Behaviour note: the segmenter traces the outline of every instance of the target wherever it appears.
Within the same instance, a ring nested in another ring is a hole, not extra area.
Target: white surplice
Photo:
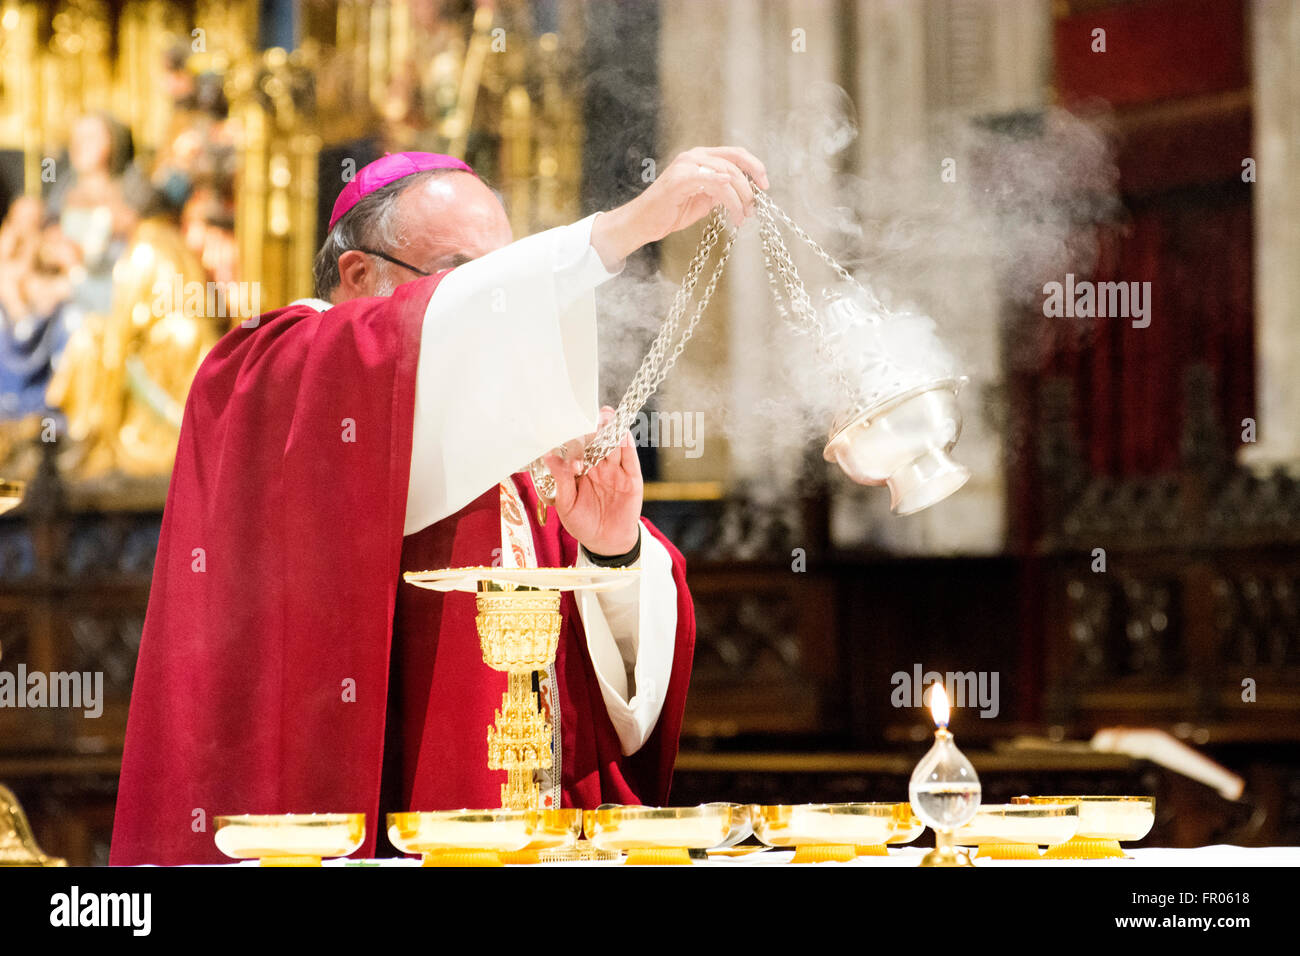
[[[409,535],[451,515],[551,448],[596,430],[598,370],[594,289],[620,271],[609,272],[589,242],[594,217],[532,235],[457,267],[440,281],[426,309],[418,358],[411,467],[404,533]],[[673,662],[677,596],[670,558],[662,543],[642,529],[639,583],[596,595],[580,591],[576,601],[603,698],[625,755],[635,753],[650,736],[661,712]],[[330,305],[320,300],[299,300],[320,310]],[[580,551],[577,566],[591,566]]]

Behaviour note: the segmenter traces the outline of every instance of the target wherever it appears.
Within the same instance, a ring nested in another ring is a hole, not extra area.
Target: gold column
[[[0,74],[3,79],[3,117],[0,121],[0,142],[11,148],[21,148],[24,154],[24,171],[25,193],[34,196],[39,195],[42,152],[44,142],[40,104],[38,66],[38,12],[34,5],[5,0],[0,10]]]
[[[138,149],[151,150],[158,148],[166,135],[172,107],[159,80],[164,52],[170,43],[179,40],[189,41],[190,33],[178,11],[161,0],[143,0],[127,4],[122,13],[118,35],[117,80],[114,91],[114,111],[116,116],[130,128]]]
[[[492,44],[491,32],[494,26],[493,11],[486,3],[476,9],[473,22],[473,31],[465,56],[460,85],[455,108],[444,124],[444,134],[448,140],[447,152],[460,157],[465,156],[469,135],[473,122],[477,99],[486,66],[486,60]]]
[[[532,146],[533,142],[532,101],[526,89],[521,85],[515,85],[506,93],[501,124],[502,144],[501,171],[503,181],[502,187],[508,199],[508,210],[515,236],[527,235],[533,222],[531,196],[533,185]]]
[[[321,141],[314,128],[314,118],[301,110],[302,92],[311,80],[311,65],[279,48],[267,51],[262,57],[261,68],[240,79],[233,111],[242,130],[236,205],[236,233],[243,279],[257,282],[263,311],[311,294],[316,227],[317,167]]]

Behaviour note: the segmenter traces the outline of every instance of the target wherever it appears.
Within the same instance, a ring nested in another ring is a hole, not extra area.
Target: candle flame
[[[946,728],[949,722],[950,712],[950,703],[945,687],[941,682],[935,682],[931,694],[930,706],[933,719],[937,727]]]

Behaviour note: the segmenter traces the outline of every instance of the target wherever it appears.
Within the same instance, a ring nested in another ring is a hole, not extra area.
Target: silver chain
[[[668,314],[612,418],[598,430],[583,454],[583,473],[602,461],[618,447],[622,437],[676,362],[692,336],[715,291],[728,260],[737,231],[727,226],[722,206],[714,208]],[[858,397],[821,321],[779,230],[783,223],[827,265],[873,305],[878,306],[876,298],[749,179],[756,200],[755,213],[759,223],[759,236],[768,280],[779,314],[789,323],[813,334],[822,355],[834,371],[838,382],[855,402]],[[542,499],[554,500],[555,482],[540,458],[528,466],[537,491]],[[684,329],[680,327],[703,270],[721,236],[725,235],[714,268]]]
[[[761,190],[755,189],[760,242],[769,283],[779,314],[797,328],[801,327],[812,333],[820,354],[834,374],[837,382],[849,396],[856,395],[840,357],[832,348],[831,338],[822,323],[779,230],[778,218],[787,225],[846,281],[866,295],[870,295],[837,261],[799,227]],[[790,312],[795,314],[792,322]]]

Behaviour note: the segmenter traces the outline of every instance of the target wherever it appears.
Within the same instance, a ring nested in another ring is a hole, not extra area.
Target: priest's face
[[[504,209],[494,193],[476,176],[458,170],[423,178],[399,194],[392,247],[377,250],[409,265],[412,269],[360,251],[350,251],[339,257],[340,282],[334,298],[336,303],[359,297],[391,295],[397,286],[420,277],[420,272],[430,274],[465,263],[512,242],[513,234]]]

